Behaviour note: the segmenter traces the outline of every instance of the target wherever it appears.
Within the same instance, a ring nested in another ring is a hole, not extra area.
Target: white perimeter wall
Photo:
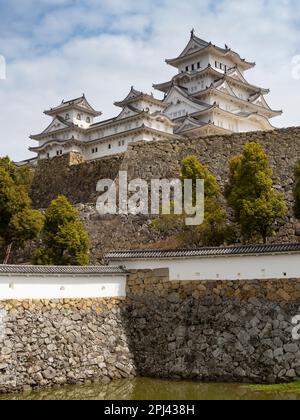
[[[117,261],[113,261],[113,265],[122,265],[129,269],[146,269],[169,268],[170,274],[170,280],[192,281],[193,280],[244,280],[267,279],[300,278],[300,254],[294,254],[292,255],[263,255],[251,256],[213,257],[167,259],[123,260]]]
[[[33,275],[0,275],[0,300],[15,300],[32,299],[68,299],[93,298],[126,297],[126,275],[100,276],[60,276],[62,277],[50,275],[45,276]]]

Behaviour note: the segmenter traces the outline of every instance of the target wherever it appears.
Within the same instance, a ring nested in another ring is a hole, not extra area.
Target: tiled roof
[[[205,248],[186,250],[149,250],[119,251],[111,252],[106,255],[106,258],[110,260],[129,259],[175,258],[194,257],[211,257],[241,255],[273,254],[290,253],[300,253],[300,243],[296,244],[285,244],[263,245],[255,245],[232,247]]]
[[[86,112],[91,114],[95,116],[99,116],[103,114],[102,113],[95,110],[94,109],[89,103],[86,98],[84,94],[81,97],[73,99],[67,101],[63,100],[60,105],[57,106],[52,108],[51,109],[44,112],[47,115],[53,115],[56,111],[57,113],[60,111],[69,108],[70,106],[77,107],[85,111]],[[84,102],[85,106],[82,105],[82,102]]]
[[[15,265],[0,265],[0,274],[24,274],[26,275],[35,274],[48,275],[46,274],[60,275],[64,275],[68,274],[73,275],[89,275],[122,274],[126,274],[126,270],[121,267],[95,266],[78,267],[72,266],[37,266]]]

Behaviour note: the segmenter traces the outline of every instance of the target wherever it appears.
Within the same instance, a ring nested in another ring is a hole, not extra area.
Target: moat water
[[[4,395],[0,396],[0,400],[173,400],[262,400],[300,400],[300,392],[290,391],[255,391],[244,385],[230,384],[206,384],[197,382],[160,380],[143,378],[139,378],[131,380],[126,380],[114,381],[108,384],[98,384],[79,386],[68,386],[55,389],[39,391],[33,391],[28,393]]]

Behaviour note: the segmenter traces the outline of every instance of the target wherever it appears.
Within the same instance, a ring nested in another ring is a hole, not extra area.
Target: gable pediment
[[[232,78],[233,78],[244,83],[247,83],[246,79],[243,76],[241,72],[237,69],[236,69],[232,71],[227,74]]]
[[[188,55],[200,50],[200,48],[198,44],[192,38],[188,44],[184,51],[183,52],[181,56],[183,56]]]
[[[167,109],[168,111],[172,106],[172,108],[176,108],[184,106],[191,108],[196,111],[202,110],[205,108],[199,104],[195,103],[192,98],[189,98],[188,93],[185,94],[180,88],[176,87],[172,87],[165,99],[164,102],[170,105]]]
[[[177,130],[178,133],[189,131],[202,128],[203,124],[199,123],[198,121],[194,121],[191,117],[187,117],[182,124]]]
[[[90,111],[93,111],[92,107],[90,106],[86,100],[87,99],[83,99],[82,101],[78,103],[78,106],[82,108],[86,109]]]
[[[263,96],[264,95],[260,95],[254,102],[253,100],[253,104],[266,108],[270,108],[267,103]]]
[[[137,115],[138,112],[136,112],[133,110],[127,107],[125,107],[119,115],[118,114],[117,120],[125,119],[135,115]]]
[[[43,133],[44,134],[55,132],[59,130],[65,129],[70,127],[68,125],[63,123],[63,121],[57,118],[55,118],[52,122],[46,129]]]
[[[236,96],[232,89],[231,88],[225,80],[221,85],[216,88],[217,90],[233,96]]]
[[[197,128],[199,127],[195,125],[190,123],[188,123],[184,125],[180,128],[180,131],[187,131],[192,130],[196,128]]]
[[[208,43],[204,41],[197,37],[194,36],[193,35],[187,45],[183,51],[180,55],[179,58],[189,55],[201,50],[209,45]]]

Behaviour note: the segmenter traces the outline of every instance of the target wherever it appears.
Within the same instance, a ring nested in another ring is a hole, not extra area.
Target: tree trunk
[[[10,243],[6,248],[5,256],[4,259],[3,264],[6,265],[7,265],[9,260],[12,248],[12,243]]]

